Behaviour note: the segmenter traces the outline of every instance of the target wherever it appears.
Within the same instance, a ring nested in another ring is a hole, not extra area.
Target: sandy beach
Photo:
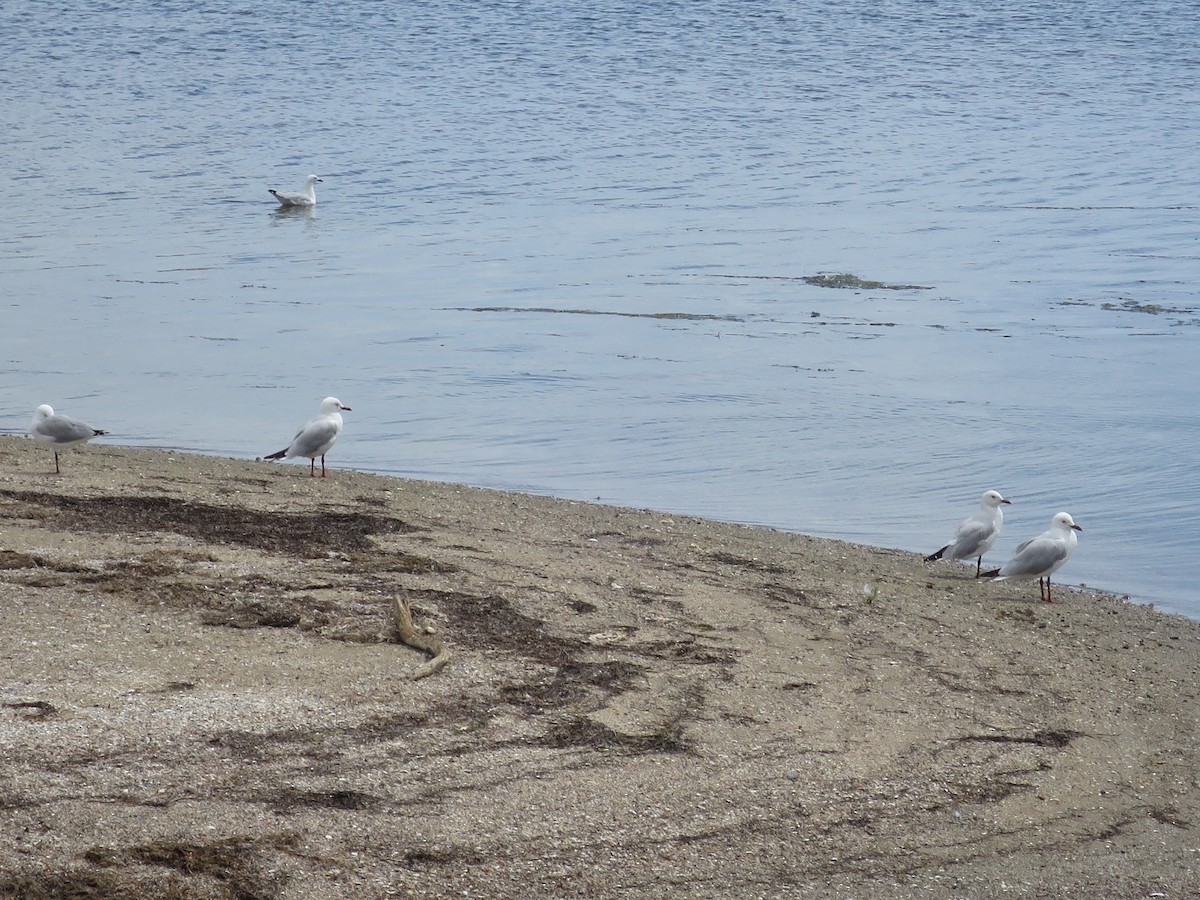
[[[94,445],[63,455],[62,474],[31,440],[0,437],[0,896],[93,898],[608,897],[1171,897],[1200,895],[1199,624],[1107,595],[1055,587],[1056,604],[1040,603],[1036,583],[976,582],[971,565],[925,562],[917,555],[696,518],[342,471],[312,480],[309,467]],[[429,673],[430,654],[400,642],[393,611],[405,601],[418,631],[449,648],[442,667]]]

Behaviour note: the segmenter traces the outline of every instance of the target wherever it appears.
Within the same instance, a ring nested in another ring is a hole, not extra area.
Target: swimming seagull
[[[315,458],[320,455],[322,462],[322,478],[326,477],[325,455],[333,445],[343,428],[343,418],[340,411],[351,411],[350,407],[342,405],[339,400],[333,397],[327,397],[321,403],[318,415],[308,422],[295,436],[287,448],[264,457],[270,460],[295,457],[306,457],[311,459],[310,476],[315,478]]]
[[[315,206],[316,202],[315,183],[322,182],[321,178],[313,174],[307,177],[304,191],[297,193],[280,192],[274,189],[268,189],[283,207],[310,206]]]
[[[980,512],[962,522],[958,527],[952,542],[924,558],[927,562],[943,558],[954,560],[977,558],[976,578],[980,575],[982,555],[986,554],[992,547],[1001,530],[1003,519],[1002,505],[1009,505],[1010,501],[1004,498],[997,491],[989,490],[982,495]]]
[[[1076,524],[1067,512],[1059,512],[1052,518],[1049,530],[1034,538],[1019,544],[1012,559],[999,569],[987,573],[982,577],[993,577],[996,581],[1010,578],[1038,578],[1041,598],[1047,602],[1052,602],[1051,595],[1050,576],[1063,566],[1077,546],[1078,540],[1075,532],[1082,532],[1082,528]]]
[[[29,431],[35,442],[52,450],[55,456],[56,474],[61,474],[58,452],[63,451],[84,443],[107,432],[93,428],[80,421],[55,413],[51,405],[43,404],[35,410]]]

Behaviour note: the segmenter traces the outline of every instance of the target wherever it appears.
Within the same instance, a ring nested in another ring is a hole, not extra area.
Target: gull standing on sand
[[[342,405],[337,398],[327,397],[321,403],[318,415],[311,420],[297,433],[287,448],[264,457],[269,460],[296,457],[310,457],[310,477],[315,477],[315,458],[320,455],[322,463],[322,478],[326,477],[325,455],[333,445],[343,428],[343,418],[340,411],[351,411],[350,407]]]
[[[991,549],[1000,533],[1003,522],[1003,511],[1000,507],[1011,503],[995,490],[989,490],[982,495],[980,512],[960,523],[952,542],[924,558],[927,562],[943,558],[954,560],[977,558],[976,578],[980,576],[982,556]]]
[[[43,404],[35,410],[29,431],[36,443],[52,450],[55,458],[56,474],[61,474],[58,453],[87,442],[93,438],[107,433],[74,419],[55,413],[51,405]]]
[[[323,182],[321,178],[312,173],[306,180],[304,191],[297,193],[291,193],[278,191],[274,189],[268,189],[283,207],[308,207],[315,206],[316,202],[315,183]]]
[[[1052,602],[1051,595],[1050,576],[1064,565],[1079,543],[1075,532],[1082,532],[1082,528],[1076,524],[1070,514],[1060,511],[1051,520],[1050,528],[1041,535],[1019,544],[1012,559],[999,569],[983,575],[999,581],[1008,578],[1038,578],[1041,598],[1047,602]]]

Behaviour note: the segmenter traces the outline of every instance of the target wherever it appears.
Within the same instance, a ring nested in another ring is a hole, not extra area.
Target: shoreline
[[[397,474],[388,471],[357,468],[334,468],[332,463],[329,472],[348,473],[395,480],[403,483],[453,486],[494,492],[499,494],[534,497],[568,503],[576,503],[680,518],[697,519],[721,524],[803,536],[816,540],[825,540],[889,552],[922,556],[927,554],[919,547],[912,549],[880,543],[866,542],[849,537],[816,534],[788,526],[720,517],[704,513],[685,512],[623,504],[598,498],[573,497],[529,487],[499,487]],[[1125,602],[1148,608],[1160,613],[1200,622],[1200,616],[1192,616],[1171,608],[1169,603],[1136,591],[1110,588],[1084,582],[1061,582],[1055,577],[1054,588]],[[103,443],[87,446],[82,452],[86,453],[104,447],[133,452],[161,453],[170,456],[184,456],[256,464],[266,463],[281,466],[300,466],[303,462],[282,460],[272,463],[261,456],[224,456],[200,449]],[[15,431],[0,431],[0,447],[6,440],[29,441],[27,433]],[[1007,557],[995,555],[989,564],[993,568],[1000,566]],[[951,521],[939,538],[946,539],[955,523]],[[1038,526],[1033,525],[1025,530],[1032,537]]]
[[[0,560],[4,674],[0,712],[3,830],[15,840],[0,852],[0,896],[86,896],[443,897],[875,895],[879,896],[1174,896],[1199,891],[1200,623],[1111,595],[1057,584],[1055,605],[1040,603],[1033,582],[979,583],[960,564],[925,564],[918,554],[688,516],[335,469],[315,481],[302,466],[97,444],[64,455],[62,476],[54,476],[51,455],[26,439],[0,437]],[[429,657],[398,642],[390,609],[398,597],[451,651],[449,663],[430,677],[411,680]]]

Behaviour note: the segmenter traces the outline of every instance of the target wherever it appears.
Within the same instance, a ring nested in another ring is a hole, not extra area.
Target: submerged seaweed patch
[[[1163,324],[1167,327],[1187,327],[1200,325],[1200,307],[1170,306],[1152,302],[1144,302],[1129,298],[1121,299],[1117,301],[1098,301],[1071,298],[1055,302],[1058,307],[1084,307],[1097,308],[1108,312],[1133,313],[1153,317],[1162,317],[1168,320]]]
[[[1170,314],[1179,315],[1195,315],[1198,310],[1178,307],[1170,307],[1152,303],[1143,303],[1130,299],[1120,303],[1104,302],[1100,304],[1100,308],[1107,311],[1137,312],[1152,315]]]
[[[448,308],[454,311],[465,311],[483,313],[530,313],[610,316],[667,320],[704,321],[723,321],[738,322],[743,321],[739,316],[677,312],[643,313],[605,310],[540,307],[515,307],[497,306],[495,307],[456,307]]]
[[[818,275],[803,276],[802,280],[809,284],[820,287],[840,289],[877,290],[932,290],[931,286],[908,284],[891,284],[879,281],[866,280],[849,273],[841,273],[827,274],[823,273]]]
[[[863,279],[850,273],[825,273],[805,276],[728,274],[716,273],[704,273],[702,277],[738,280],[758,280],[788,282],[801,281],[818,287],[869,290],[932,290],[931,286],[907,284],[897,284]]]

